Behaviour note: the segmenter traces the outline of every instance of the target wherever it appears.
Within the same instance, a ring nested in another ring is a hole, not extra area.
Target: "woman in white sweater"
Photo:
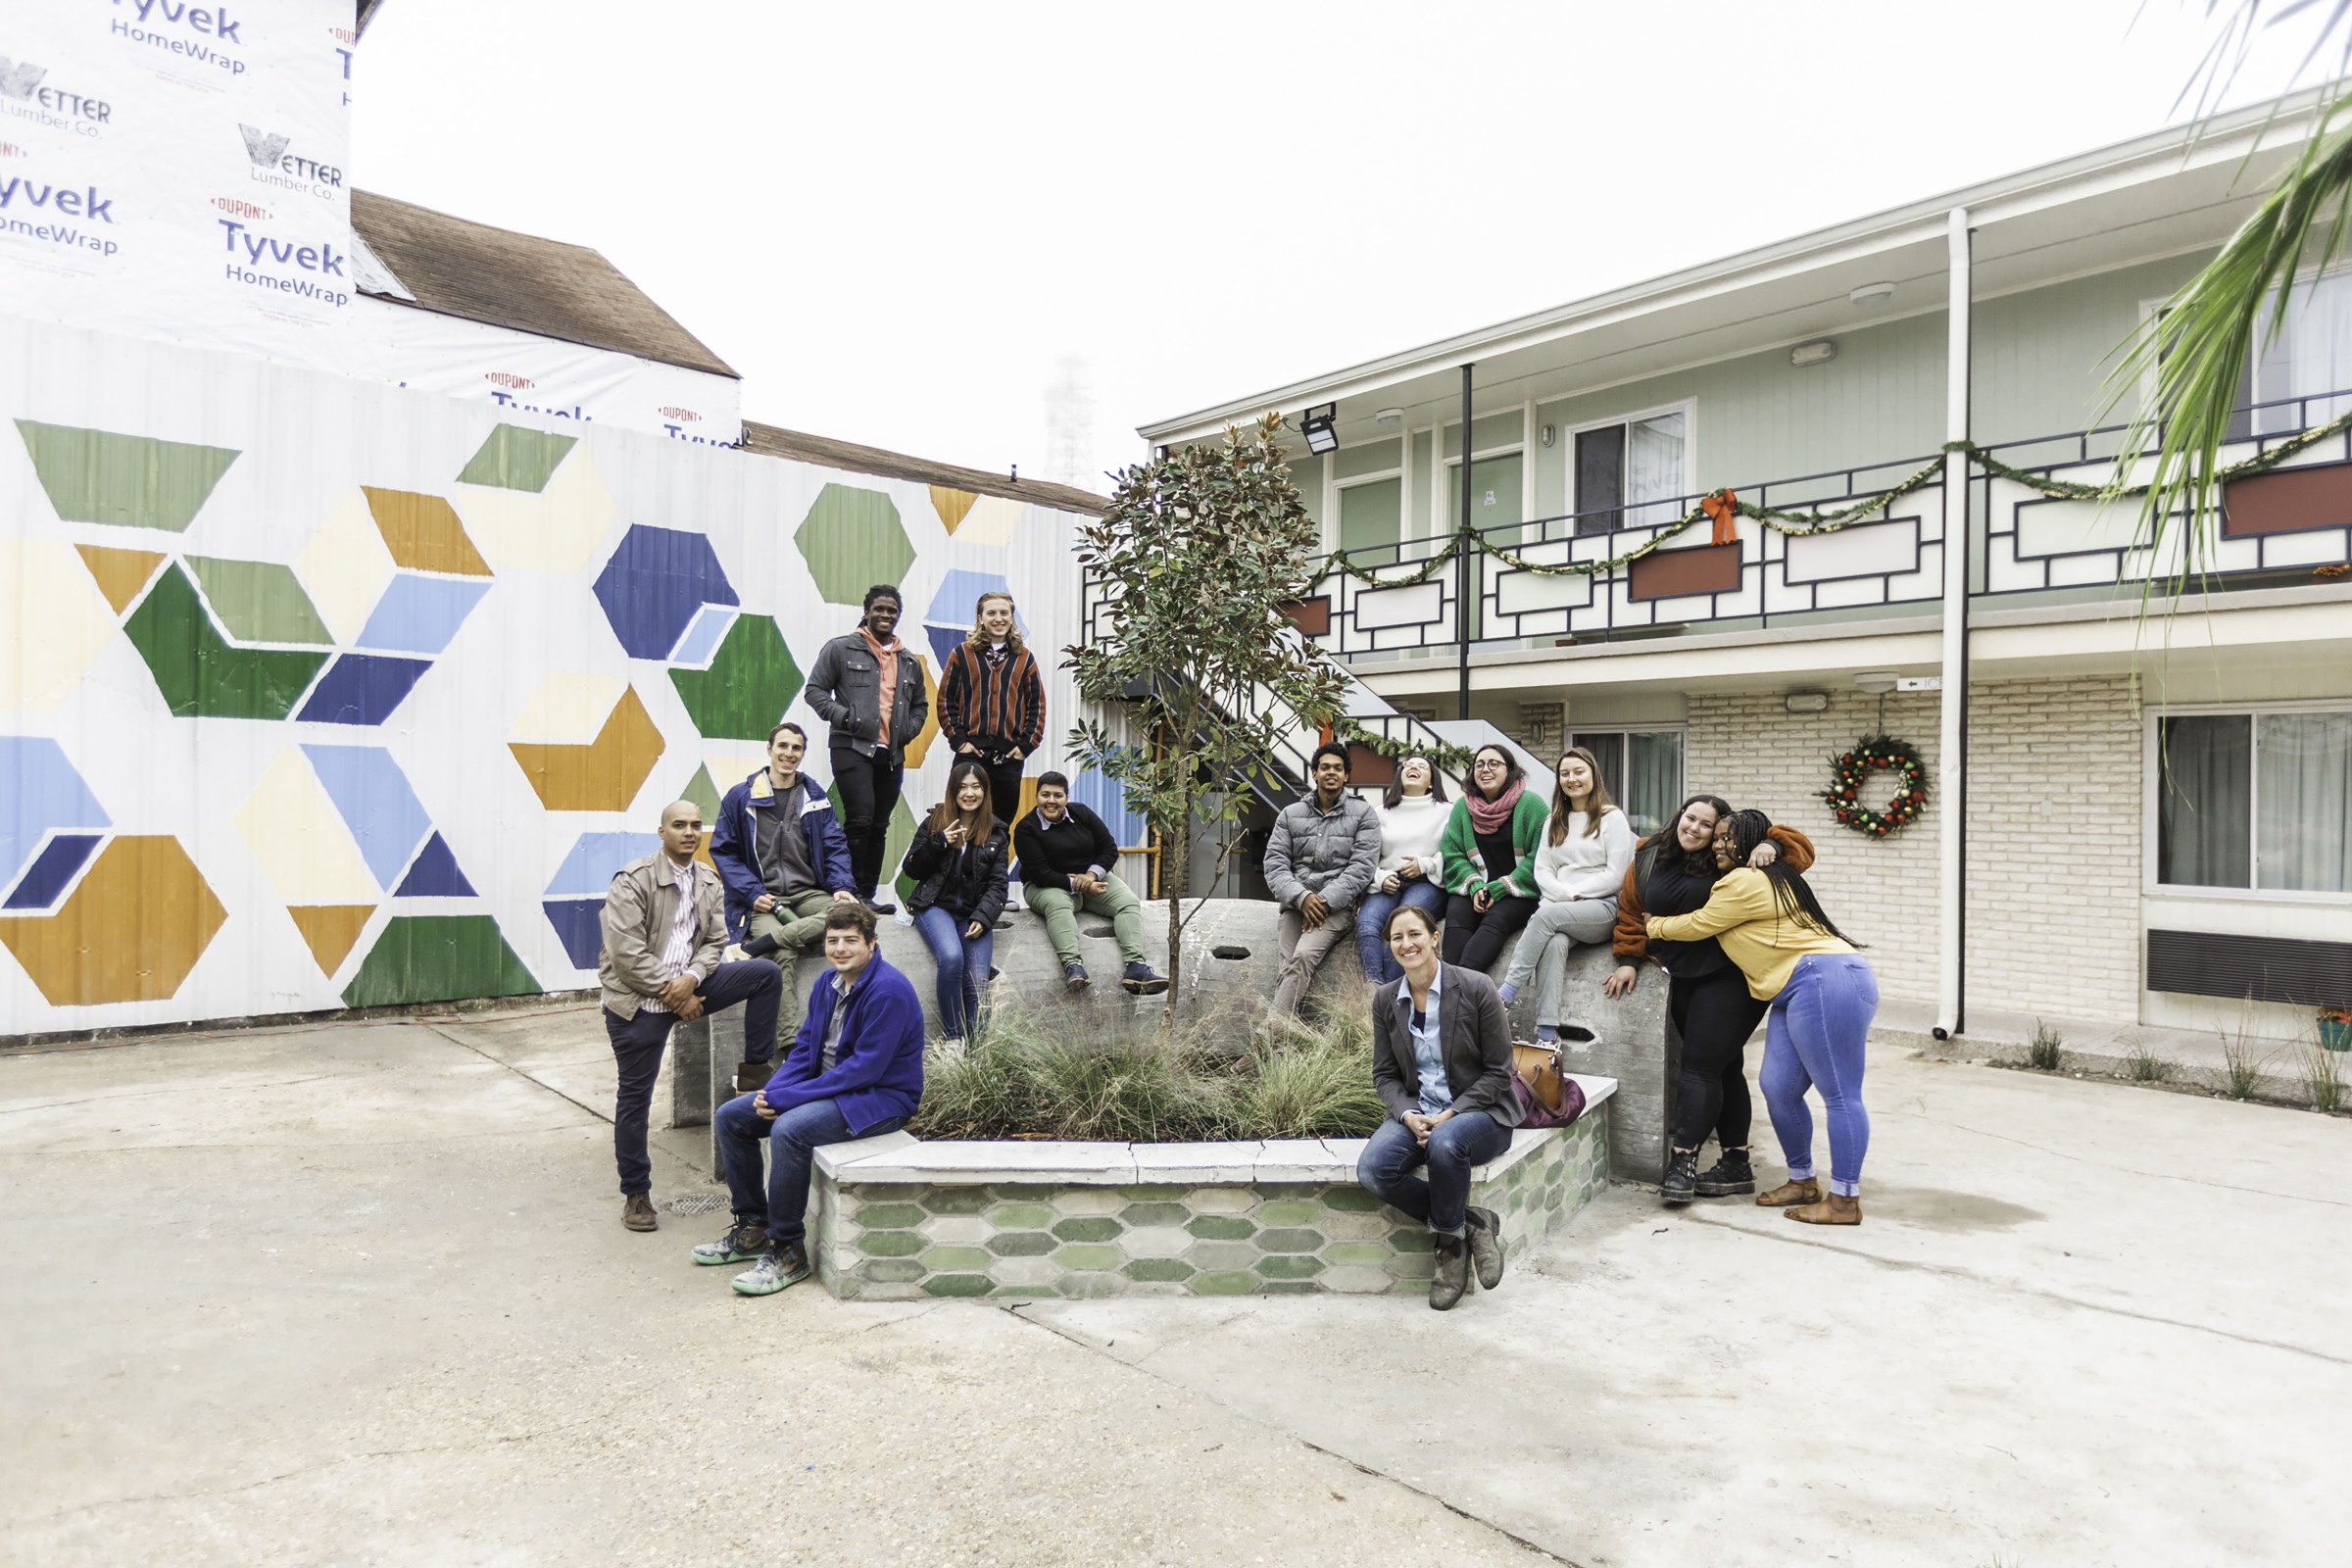
[[[1446,896],[1441,882],[1439,847],[1448,813],[1443,782],[1430,757],[1413,753],[1396,760],[1395,776],[1378,810],[1383,829],[1382,854],[1371,890],[1357,906],[1355,931],[1364,976],[1368,981],[1394,986],[1403,974],[1388,949],[1386,929],[1390,914],[1402,904],[1427,909],[1434,923],[1441,919]]]
[[[1559,759],[1552,808],[1534,865],[1542,901],[1521,936],[1499,993],[1506,1006],[1541,969],[1537,1013],[1539,1041],[1557,1039],[1566,957],[1572,943],[1602,944],[1610,941],[1623,880],[1636,850],[1636,837],[1626,816],[1609,799],[1594,756],[1583,747],[1572,747]]]

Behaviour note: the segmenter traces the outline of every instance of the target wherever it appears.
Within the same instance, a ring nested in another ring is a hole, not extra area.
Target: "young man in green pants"
[[[1067,776],[1050,769],[1039,776],[1035,809],[1015,827],[1012,838],[1028,907],[1045,918],[1050,939],[1064,969],[1065,989],[1075,993],[1092,983],[1079,956],[1076,914],[1082,908],[1110,917],[1125,965],[1121,986],[1132,994],[1154,995],[1167,991],[1169,983],[1144,960],[1138,897],[1109,869],[1117,860],[1117,844],[1102,821],[1090,808],[1069,800]]]

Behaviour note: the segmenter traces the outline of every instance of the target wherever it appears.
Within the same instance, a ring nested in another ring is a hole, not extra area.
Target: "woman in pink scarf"
[[[1452,810],[1440,847],[1444,883],[1448,895],[1444,941],[1444,960],[1484,973],[1491,969],[1511,940],[1524,928],[1540,904],[1533,863],[1548,810],[1542,795],[1524,789],[1524,769],[1515,755],[1499,745],[1488,744],[1474,754],[1469,786]]]

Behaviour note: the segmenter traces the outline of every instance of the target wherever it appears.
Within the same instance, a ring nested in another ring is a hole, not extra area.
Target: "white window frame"
[[[1349,489],[1394,479],[1399,482],[1398,546],[1402,547],[1414,542],[1409,532],[1410,524],[1409,445],[1398,466],[1340,479],[1333,475],[1325,487],[1329,502],[1326,512],[1324,551],[1327,556],[1341,550],[1342,512],[1344,492]],[[1409,559],[1400,550],[1400,560]]]
[[[2323,277],[2352,275],[2352,262],[2340,262],[2326,268],[2308,267],[2297,272],[2292,288],[2299,291],[2312,287]],[[2152,361],[2142,370],[2138,380],[2139,409],[2144,410],[2153,406],[2157,393],[2157,368]],[[2265,345],[2258,322],[2256,339],[2249,347],[2250,360],[2243,370],[2256,402],[2262,402],[2260,385],[2252,385]],[[2140,328],[2143,333],[2170,303],[2168,297],[2140,300]],[[2265,438],[2259,435],[2250,435],[2242,439],[2247,442]],[[2272,437],[2292,432],[2269,432]]]
[[[1689,796],[1689,721],[1673,721],[1650,723],[1609,722],[1580,725],[1575,721],[1572,703],[1563,724],[1564,747],[1576,745],[1578,735],[1615,734],[1628,739],[1624,754],[1630,759],[1630,736],[1635,733],[1647,734],[1675,733],[1679,736],[1683,776],[1677,791],[1676,807]],[[1546,781],[1544,790],[1546,801],[1556,786],[1556,777]],[[1617,799],[1615,804],[1630,816],[1627,801]],[[1670,818],[1664,825],[1672,827]]]
[[[2342,893],[2165,883],[2158,880],[2161,828],[2161,756],[2163,719],[2176,717],[2247,715],[2251,721],[2265,714],[2311,712],[2352,713],[2352,698],[2310,701],[2181,704],[2147,710],[2143,724],[2143,858],[2142,897],[2170,899],[2183,898],[2275,905],[2352,906],[2352,889]],[[2249,735],[2249,803],[2259,801],[2259,746],[2255,736]],[[2259,844],[2250,844],[2250,871],[2259,864]]]
[[[1582,505],[1576,458],[1576,437],[1581,433],[1610,426],[1626,426],[1629,431],[1632,423],[1669,414],[1681,413],[1685,419],[1685,486],[1694,486],[1697,469],[1697,437],[1696,399],[1692,398],[1561,426],[1558,444],[1564,455],[1566,513],[1572,518],[1586,510]],[[1621,502],[1621,510],[1630,511],[1639,506],[1650,506],[1658,504]]]

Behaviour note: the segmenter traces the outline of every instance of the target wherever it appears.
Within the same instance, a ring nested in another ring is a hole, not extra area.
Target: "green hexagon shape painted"
[[[233,450],[18,419],[17,425],[41,485],[62,520],[123,525],[180,532],[187,528],[238,453]]]
[[[290,567],[274,563],[189,556],[186,564],[192,568],[211,608],[231,636],[241,641],[332,647],[333,639]]]
[[[737,616],[707,669],[677,668],[668,672],[686,709],[703,737],[764,741],[803,687],[803,676],[773,617],[746,614]]]
[[[572,436],[540,431],[503,423],[497,426],[456,478],[461,483],[539,493],[577,440]]]
[[[284,720],[329,656],[325,653],[243,649],[229,644],[215,627],[185,570],[176,564],[167,568],[125,622],[124,631],[147,665],[171,712],[180,717],[224,717]],[[439,993],[435,999],[471,993]]]
[[[399,916],[389,921],[343,995],[347,1006],[361,1007],[500,996],[537,995],[541,988],[503,938],[492,916]]]
[[[915,560],[915,551],[907,538],[892,499],[884,492],[833,483],[824,486],[795,533],[795,541],[824,601],[845,606],[859,606],[866,588],[876,583],[898,583]]]

